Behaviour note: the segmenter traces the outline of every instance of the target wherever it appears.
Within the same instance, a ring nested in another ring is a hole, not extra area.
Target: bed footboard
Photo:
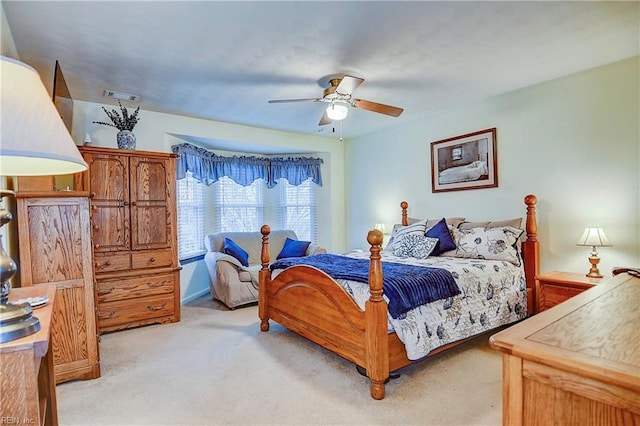
[[[365,312],[359,308],[350,295],[326,273],[314,267],[303,265],[289,267],[272,279],[269,267],[268,235],[271,229],[265,224],[261,229],[263,240],[259,290],[259,315],[261,322],[261,329],[264,333],[269,330],[269,320],[273,320],[291,330],[352,362],[365,368],[371,383],[371,396],[376,399],[383,399],[385,391],[385,382],[389,376],[389,354],[387,305],[382,296],[382,270],[380,260],[382,233],[377,230],[370,231],[368,237],[372,253],[369,277],[372,290],[370,300],[366,302]]]

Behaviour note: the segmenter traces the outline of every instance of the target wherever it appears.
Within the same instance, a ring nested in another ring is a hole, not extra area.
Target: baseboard
[[[203,289],[198,292],[191,294],[183,299],[181,299],[181,305],[183,305],[192,301],[206,294],[210,294],[210,289],[206,288],[207,289]]]

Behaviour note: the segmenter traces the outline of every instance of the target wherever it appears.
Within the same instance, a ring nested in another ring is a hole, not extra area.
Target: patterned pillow
[[[398,238],[393,252],[395,256],[402,257],[413,257],[419,259],[424,259],[429,256],[439,242],[438,238],[433,238],[418,234],[406,234]]]
[[[407,235],[424,235],[426,230],[426,220],[422,220],[414,223],[407,226],[397,225],[394,226],[389,242],[383,251],[386,252],[394,252],[395,247],[396,243],[402,236]]]
[[[456,246],[455,254],[448,253],[449,255],[457,257],[508,261],[520,267],[520,257],[517,248],[517,243],[524,230],[509,226],[491,228],[479,227],[463,230],[455,229],[453,233],[454,239]]]

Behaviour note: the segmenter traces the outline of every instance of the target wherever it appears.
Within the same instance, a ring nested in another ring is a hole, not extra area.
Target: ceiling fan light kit
[[[332,104],[327,107],[326,112],[327,116],[333,121],[337,121],[344,120],[348,113],[348,109],[345,105],[337,104]]]
[[[320,126],[329,124],[333,121],[339,121],[345,119],[349,110],[346,105],[350,105],[354,108],[362,109],[394,117],[398,117],[403,112],[402,108],[397,107],[352,97],[352,93],[358,86],[364,82],[364,79],[347,75],[345,75],[341,78],[332,78],[329,82],[329,86],[323,92],[323,97],[319,98],[291,99],[269,100],[268,103],[305,102],[322,102],[331,104],[325,110],[319,122]]]

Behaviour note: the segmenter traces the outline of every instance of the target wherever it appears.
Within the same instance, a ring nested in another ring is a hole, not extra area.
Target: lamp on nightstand
[[[386,233],[386,229],[384,224],[382,223],[377,223],[374,225],[374,229],[381,231],[383,235],[383,241],[384,243],[384,239],[387,234]]]
[[[589,271],[586,275],[587,277],[598,278],[602,278],[603,276],[600,272],[597,266],[600,261],[597,251],[597,247],[607,247],[612,245],[606,236],[602,228],[596,227],[587,227],[578,241],[576,245],[581,246],[592,246],[592,251],[589,260],[591,267]]]
[[[37,73],[32,67],[13,59],[2,56],[0,62],[0,101],[1,105],[0,136],[0,176],[41,176],[77,173],[86,170],[87,166],[70,135]],[[10,280],[17,271],[16,263],[5,252],[0,238],[0,343],[12,340],[34,333],[41,328],[38,319],[32,316],[32,309],[29,303],[13,304],[8,302],[11,285]],[[0,209],[0,227],[10,221],[12,217],[8,211]],[[0,198],[9,195],[13,195],[13,191],[0,190]]]

